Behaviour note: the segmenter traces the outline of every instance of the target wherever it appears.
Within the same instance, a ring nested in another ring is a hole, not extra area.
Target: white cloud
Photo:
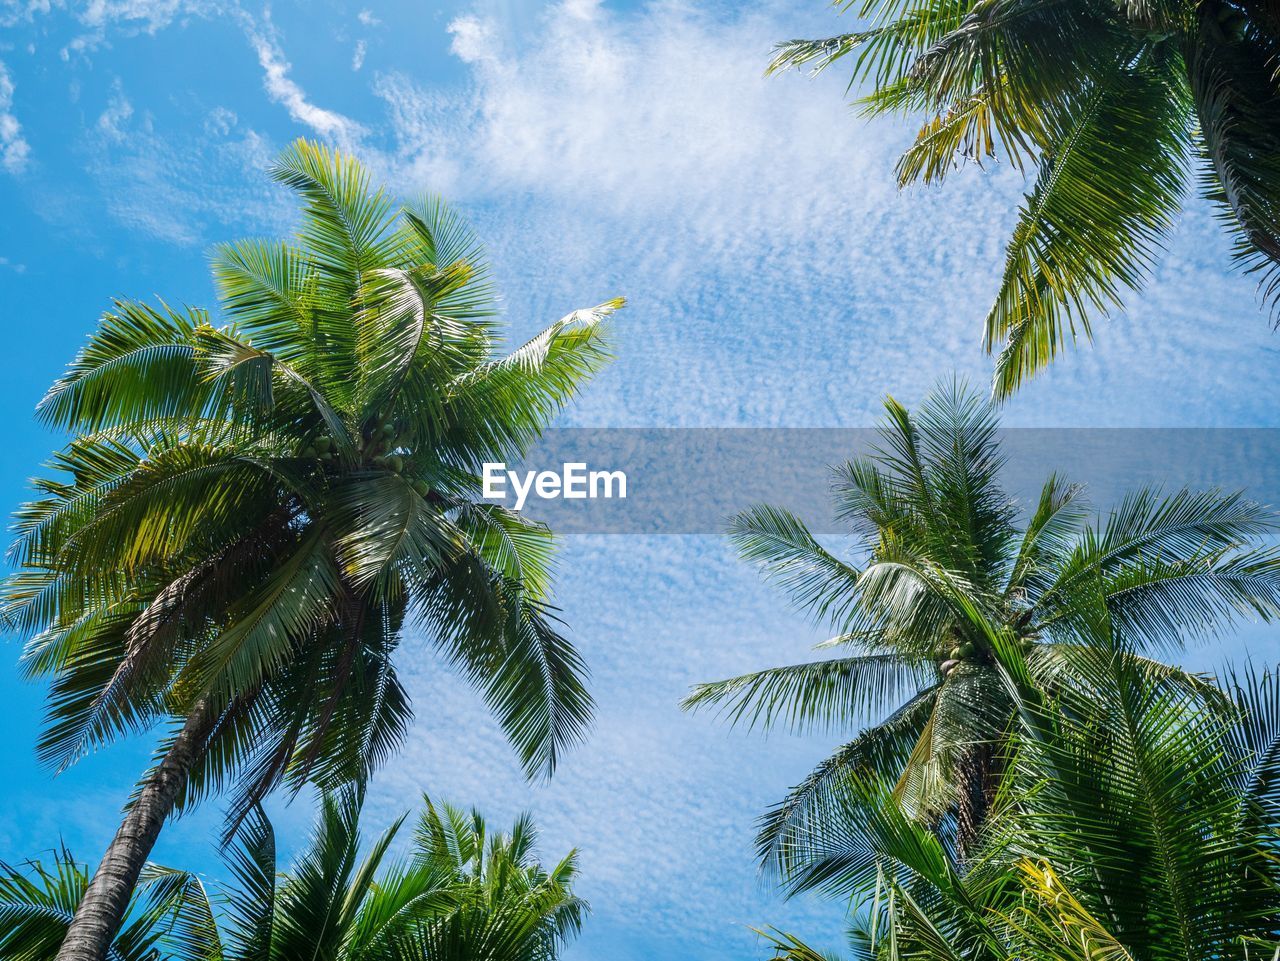
[[[87,32],[76,36],[61,49],[62,60],[93,52],[107,40],[108,30],[117,29],[128,35],[140,33],[155,34],[185,16],[212,16],[223,11],[227,5],[223,0],[91,0],[78,11],[78,22],[89,28]],[[50,5],[46,2],[38,12],[50,13]]]
[[[465,15],[457,18],[449,24],[448,31],[452,36],[451,51],[463,61],[472,64],[497,63],[498,59],[496,50],[497,38],[495,27],[491,20],[479,16]]]
[[[375,27],[380,25],[382,21],[374,15],[372,11],[368,9],[362,9],[357,16],[358,21],[363,25],[369,27]]]
[[[352,149],[362,138],[366,130],[355,121],[339,113],[317,106],[308,99],[304,91],[289,75],[291,67],[276,37],[274,28],[267,16],[260,25],[246,14],[241,13],[239,18],[264,72],[264,89],[273,101],[285,107],[291,118],[309,128],[315,133],[334,142],[345,149]]]
[[[13,26],[19,23],[33,21],[36,16],[49,14],[54,6],[54,0],[0,0],[0,26]]]
[[[733,19],[681,5],[660,4],[635,14],[612,13],[591,0],[573,0],[551,8],[535,43],[523,45],[504,34],[501,24],[487,17],[465,14],[449,24],[453,53],[468,66],[472,85],[446,119],[436,94],[403,75],[382,75],[376,90],[388,104],[399,141],[396,172],[435,171],[442,153],[459,159],[457,182],[430,185],[472,199],[530,195],[628,219],[679,217],[673,228],[698,230],[706,240],[740,246],[728,234],[745,226],[786,235],[862,231],[854,218],[881,210],[899,199],[890,175],[895,128],[882,127],[872,134],[845,118],[835,77],[816,85],[799,77],[763,78],[762,63],[785,21],[769,7]],[[759,248],[760,236],[743,239]]]
[[[515,317],[544,318],[562,306],[547,291],[563,291],[576,303],[626,294],[633,304],[620,325],[622,364],[570,415],[578,424],[818,424],[866,422],[887,387],[912,396],[957,361],[976,373],[981,366],[970,323],[1000,264],[998,234],[1023,183],[1003,170],[990,177],[963,177],[946,191],[898,192],[892,174],[895,151],[911,134],[900,124],[859,124],[844,105],[842,77],[761,76],[774,40],[830,28],[830,22],[798,23],[790,5],[757,6],[737,16],[665,2],[622,14],[578,0],[550,7],[536,32],[513,37],[499,21],[476,15],[461,16],[450,25],[455,55],[467,65],[466,83],[446,94],[399,74],[381,74],[374,91],[387,103],[394,144],[377,160],[393,184],[438,191],[467,205],[495,253]],[[817,387],[800,392],[789,387],[801,378]]]
[[[26,168],[30,155],[30,146],[23,136],[20,122],[13,111],[15,86],[5,64],[0,60],[0,167],[13,174],[21,173]]]
[[[238,118],[235,112],[224,106],[216,106],[207,116],[204,123],[204,131],[211,135],[226,136],[237,124]]]
[[[576,303],[624,293],[633,305],[621,324],[620,366],[570,415],[580,424],[866,424],[885,392],[913,401],[951,370],[985,384],[992,363],[979,349],[981,321],[995,292],[1013,212],[1030,184],[1005,165],[955,172],[943,188],[896,189],[893,162],[915,132],[911,122],[862,121],[845,104],[844,75],[762,77],[771,46],[779,37],[819,35],[841,27],[825,10],[804,13],[778,0],[733,13],[664,0],[628,12],[576,0],[550,5],[535,29],[516,33],[511,21],[471,12],[451,22],[453,53],[466,67],[465,82],[453,88],[425,87],[404,73],[379,74],[374,89],[387,105],[391,133],[385,153],[363,152],[391,182],[406,190],[433,189],[467,205],[498,259],[515,317],[545,317],[561,307],[547,291],[568,291]],[[1271,422],[1262,384],[1278,386],[1274,337],[1254,305],[1250,281],[1230,273],[1222,235],[1194,202],[1148,292],[1131,296],[1129,314],[1095,326],[1100,345],[1069,354],[1008,407],[1014,423],[1203,423],[1217,415],[1204,407],[1205,397],[1239,424]]]
[[[125,96],[121,81],[117,78],[113,84],[111,97],[106,108],[98,118],[97,125],[99,132],[109,139],[119,141],[124,137],[122,126],[132,118],[134,111],[131,101]]]
[[[357,41],[353,52],[352,61],[352,71],[359,71],[363,66],[367,52],[367,42],[362,39]]]
[[[154,33],[167,26],[181,14],[190,12],[201,13],[222,5],[198,0],[89,0],[79,17],[89,27],[102,27],[113,24],[126,24],[138,27],[150,33]]]
[[[88,32],[75,37],[62,49],[62,59],[69,60],[73,55],[91,52],[107,40],[109,29],[120,30],[126,34],[142,32],[154,34],[184,17],[205,17],[224,16],[239,24],[253,49],[263,73],[263,87],[272,101],[285,107],[290,117],[316,134],[349,150],[359,143],[366,130],[352,119],[314,104],[290,74],[291,68],[270,18],[270,8],[265,8],[260,18],[250,13],[235,0],[91,0],[78,14],[79,22],[89,28]],[[364,61],[365,42],[359,41],[352,66],[358,70]],[[51,10],[47,3],[37,8],[33,3],[31,16]]]
[[[87,167],[114,218],[128,227],[169,243],[192,246],[227,237],[228,230],[282,230],[291,222],[292,210],[287,198],[265,175],[275,148],[254,130],[239,128],[234,112],[216,107],[206,119],[203,129],[177,143],[156,130],[150,114],[138,115],[118,88],[85,146],[91,159]],[[192,157],[199,157],[199,167],[193,166]]]

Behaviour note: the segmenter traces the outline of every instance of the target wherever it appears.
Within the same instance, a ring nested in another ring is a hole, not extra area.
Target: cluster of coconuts
[[[332,438],[325,436],[317,437],[313,442],[302,449],[299,456],[309,459],[317,459],[327,462],[334,462],[337,458],[336,446]]]
[[[371,466],[378,467],[399,475],[404,471],[406,464],[405,456],[394,451],[404,446],[405,439],[392,421],[388,419],[375,424],[369,433],[367,439],[363,438],[357,442],[359,451]],[[301,457],[318,459],[323,462],[330,463],[338,459],[336,444],[331,437],[321,436],[301,451]],[[430,491],[429,485],[421,479],[411,481],[411,487],[424,498]]]
[[[946,659],[939,666],[940,672],[945,676],[949,675],[963,661],[972,657],[975,652],[975,647],[972,642],[966,641],[951,648]]]
[[[403,471],[405,463],[404,457],[396,453],[387,453],[401,446],[401,438],[393,421],[385,420],[371,428],[369,439],[359,446],[361,451],[371,465],[389,470],[397,475]]]
[[[944,676],[948,676],[964,661],[973,657],[976,649],[972,642],[964,642],[951,648],[947,654],[947,658],[940,663],[939,670]],[[1035,646],[1035,642],[1029,638],[1023,638],[1019,643],[1019,647],[1024,655],[1030,652]]]

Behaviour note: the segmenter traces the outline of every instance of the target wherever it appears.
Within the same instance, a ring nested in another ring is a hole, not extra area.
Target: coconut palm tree
[[[466,961],[483,958],[499,961],[552,961],[579,932],[589,906],[571,891],[577,872],[576,850],[549,868],[542,867],[533,857],[538,836],[528,815],[520,817],[509,834],[492,835],[480,813],[428,803],[416,829],[413,863],[444,873],[456,889],[446,911],[439,912],[409,932],[407,955],[427,961]]]
[[[765,865],[790,875],[796,839],[829,815],[850,778],[873,771],[896,780],[894,791],[906,810],[966,854],[973,845],[1000,783],[1002,745],[1017,703],[996,668],[999,644],[1018,646],[1040,685],[1070,677],[1073,653],[1088,641],[1084,629],[1103,617],[1128,639],[1132,656],[1148,675],[1204,690],[1203,682],[1145,656],[1181,645],[1190,636],[1227,627],[1244,615],[1270,619],[1280,614],[1280,550],[1251,545],[1278,524],[1274,513],[1235,494],[1181,491],[1166,497],[1145,489],[1128,496],[1108,515],[1090,523],[1080,488],[1051,475],[1025,518],[998,482],[1003,461],[992,407],[956,382],[929,395],[915,416],[890,398],[873,452],[834,470],[836,514],[851,525],[856,549],[851,561],[820,545],[801,519],[782,509],[761,505],[735,518],[730,533],[744,558],[755,563],[806,612],[839,632],[819,647],[845,652],[833,658],[778,667],[698,686],[685,701],[686,708],[719,707],[734,723],[802,729],[876,722],[834,753],[762,819],[758,851]]]
[[[17,519],[16,572],[5,585],[8,617],[30,637],[24,658],[29,673],[53,678],[39,755],[59,769],[115,736],[172,718],[172,727],[95,874],[59,957],[65,961],[101,961],[161,827],[173,811],[234,785],[231,827],[277,784],[336,786],[363,778],[399,744],[410,719],[410,705],[395,672],[394,652],[410,618],[483,693],[531,776],[549,775],[564,748],[582,734],[591,712],[583,663],[560,631],[550,600],[551,532],[479,497],[482,462],[514,460],[608,356],[603,321],[621,302],[573,312],[509,355],[501,356],[493,296],[478,245],[461,221],[439,201],[395,204],[354,159],[301,140],[283,153],[273,175],[302,201],[301,227],[294,242],[246,241],[217,248],[213,263],[223,314],[217,322],[202,310],[119,301],[38,409],[43,420],[74,435]]]
[[[1023,704],[999,806],[974,869],[960,873],[937,839],[905,815],[888,785],[869,778],[856,783],[841,814],[806,839],[807,861],[795,880],[797,890],[813,885],[851,897],[858,906],[852,939],[858,956],[996,961],[1206,961],[1226,957],[1271,959],[1280,951],[1280,867],[1274,848],[1280,829],[1280,686],[1274,673],[1229,678],[1222,689],[1233,710],[1210,711],[1192,691],[1153,679],[1115,647],[1099,644],[1078,652],[1075,668],[1079,684]],[[772,935],[777,961],[814,961],[819,954],[793,936]]]
[[[286,961],[299,958],[334,961],[552,961],[580,929],[587,905],[571,891],[576,874],[576,852],[545,869],[535,857],[536,832],[528,816],[519,817],[510,833],[490,833],[481,814],[425,802],[407,856],[393,860],[389,853],[405,819],[399,819],[362,853],[359,791],[325,796],[311,844],[283,874],[277,870],[275,833],[259,807],[248,814],[226,859],[235,883],[209,894],[195,875],[149,865],[125,925],[108,954],[115,961]],[[0,960],[5,961],[53,959],[89,882],[87,872],[62,851],[50,867],[5,868],[0,875]]]
[[[961,162],[1003,158],[1021,170],[1030,161],[1037,169],[1034,186],[1021,205],[1008,247],[1002,281],[985,323],[986,350],[998,353],[993,390],[1003,398],[1046,365],[1078,335],[1090,336],[1091,319],[1121,308],[1124,292],[1139,289],[1159,258],[1194,177],[1197,191],[1214,204],[1235,244],[1234,262],[1257,276],[1263,301],[1280,308],[1280,12],[1267,0],[1196,0],[1044,2],[1024,0],[843,0],[835,6],[856,13],[867,29],[825,39],[780,43],[770,70],[811,64],[820,70],[838,61],[851,64],[851,83],[869,91],[857,101],[868,115],[898,114],[922,117],[919,133],[896,165],[899,184],[940,182]]]
[[[74,914],[90,883],[89,872],[64,849],[56,852],[48,865],[37,860],[21,865],[0,864],[0,960],[5,961],[54,961]],[[195,945],[200,932],[208,930],[213,923],[209,899],[198,876],[149,864],[135,889],[123,924],[106,953],[110,961],[158,961],[162,958],[214,961],[207,952],[185,950]]]

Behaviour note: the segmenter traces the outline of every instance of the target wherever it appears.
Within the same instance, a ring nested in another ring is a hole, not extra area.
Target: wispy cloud
[[[621,327],[624,372],[608,377],[572,415],[587,424],[755,424],[860,423],[873,414],[882,388],[921,393],[972,337],[960,318],[974,316],[999,264],[998,235],[1022,184],[1005,170],[985,178],[964,177],[948,192],[899,193],[892,176],[894,152],[911,133],[892,122],[869,128],[848,115],[840,77],[761,76],[772,42],[806,30],[783,5],[760,5],[737,15],[668,2],[620,13],[583,0],[549,6],[536,32],[514,37],[503,23],[477,14],[459,17],[450,24],[453,52],[467,68],[466,83],[445,94],[401,73],[378,74],[375,90],[387,105],[393,137],[380,161],[394,183],[441,192],[469,204],[509,275],[513,315],[539,317],[554,311],[543,290],[581,290],[581,299],[625,293],[634,305]],[[799,377],[820,387],[800,393],[787,388]],[[965,352],[968,370],[979,371],[981,355]]]
[[[134,109],[130,100],[125,96],[121,82],[118,77],[113,83],[112,92],[106,108],[100,115],[97,122],[97,129],[104,137],[117,142],[124,138],[123,125],[127,123],[133,115]]]
[[[205,119],[203,126],[204,131],[210,135],[227,136],[238,123],[238,118],[235,112],[224,106],[218,106],[209,112]]]
[[[49,13],[54,5],[54,0],[0,0],[0,26],[13,26],[19,23],[32,21],[36,16]]]
[[[225,17],[240,25],[256,56],[263,73],[263,88],[272,101],[284,107],[292,119],[317,135],[351,149],[365,134],[365,128],[350,118],[315,104],[290,74],[291,68],[267,8],[259,15],[252,13],[235,0],[91,0],[78,14],[78,21],[89,30],[72,39],[62,51],[64,59],[96,49],[107,39],[108,31],[155,33],[186,17]],[[25,14],[28,18],[52,11],[49,2],[38,6],[32,3]],[[366,47],[362,40],[357,46],[352,68],[358,70],[363,64]],[[379,22],[364,10],[360,17],[362,24],[371,25]]]
[[[13,110],[15,85],[4,62],[0,61],[0,167],[13,174],[21,173],[26,167],[30,156],[30,147],[23,135],[21,125]]]
[[[895,157],[915,133],[910,123],[860,121],[847,106],[842,75],[762,77],[771,46],[781,37],[823,34],[839,26],[825,10],[799,14],[790,3],[768,2],[737,12],[667,1],[619,11],[590,0],[568,0],[546,7],[536,30],[514,35],[509,23],[478,12],[457,17],[450,25],[453,53],[466,67],[466,83],[442,92],[394,71],[377,74],[375,90],[386,103],[391,131],[382,154],[365,149],[394,183],[439,191],[469,204],[512,280],[514,314],[538,316],[554,310],[543,290],[583,290],[586,297],[622,293],[633,297],[621,349],[625,373],[611,374],[573,416],[611,424],[866,424],[887,390],[907,401],[922,396],[942,373],[956,370],[981,384],[989,378],[990,360],[980,351],[980,323],[995,292],[1014,209],[1030,185],[1007,165],[953,172],[944,188],[898,190],[893,175]],[[1251,281],[1230,273],[1223,238],[1201,206],[1192,204],[1147,292],[1132,297],[1129,314],[1094,326],[1101,345],[1068,355],[1010,406],[1009,418],[1021,423],[1202,423],[1223,414],[1236,423],[1271,423],[1275,417],[1257,399],[1262,385],[1280,387],[1274,336],[1254,307]]]
[[[123,224],[162,241],[184,245],[208,243],[211,228],[217,225],[219,235],[229,228],[281,230],[292,220],[292,210],[286,198],[268,181],[265,172],[275,148],[254,130],[240,125],[233,111],[218,107],[208,114],[203,129],[192,133],[180,147],[156,129],[154,119],[148,112],[137,113],[123,86],[118,81],[84,148],[92,159],[88,166],[112,215]],[[192,166],[192,155],[200,157],[199,167]]]
[[[155,34],[185,16],[212,16],[223,11],[228,5],[220,0],[91,0],[77,11],[79,22],[88,30],[74,37],[61,51],[64,60],[91,53],[107,41],[108,31],[114,29],[127,35],[140,33]],[[30,16],[49,13],[54,3],[48,2],[37,4],[32,2]]]
[[[632,216],[680,213],[712,231],[729,214],[735,222],[745,213],[777,230],[818,230],[852,206],[870,210],[894,196],[888,176],[860,177],[857,192],[845,190],[832,172],[832,156],[846,157],[843,180],[883,167],[890,156],[888,137],[832,123],[840,108],[799,78],[763,79],[760,66],[780,27],[778,15],[765,8],[735,19],[681,5],[661,5],[630,15],[609,12],[591,0],[573,0],[550,9],[535,45],[505,35],[501,23],[478,15],[459,16],[449,25],[453,53],[469,68],[475,99],[458,109],[454,131],[440,129],[436,98],[404,75],[381,76],[377,90],[388,103],[400,132],[408,172],[450,132],[449,152],[473,155],[459,169],[471,175],[451,187],[472,196],[528,191]],[[839,98],[838,84],[825,83],[821,90]],[[420,136],[432,125],[435,143]]]
[[[285,107],[291,118],[320,136],[348,149],[356,145],[364,136],[365,128],[353,120],[337,112],[318,106],[309,99],[301,86],[290,77],[291,66],[286,58],[268,14],[264,14],[260,21],[242,12],[239,17],[264,73],[263,86],[272,101]]]
[[[80,17],[87,26],[100,27],[116,24],[130,25],[154,33],[168,26],[182,14],[209,12],[209,8],[222,5],[204,0],[90,0],[82,9]]]

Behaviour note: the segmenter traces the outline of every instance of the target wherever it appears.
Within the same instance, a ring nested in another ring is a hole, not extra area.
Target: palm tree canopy
[[[1120,648],[1101,641],[1078,650],[1075,684],[1022,703],[998,808],[968,871],[958,871],[936,837],[905,816],[889,785],[870,776],[853,782],[838,814],[806,836],[798,887],[818,887],[851,898],[857,909],[852,941],[860,955],[981,961],[1193,961],[1229,957],[1272,957],[1280,947],[1280,867],[1274,852],[1280,825],[1280,686],[1274,673],[1229,675],[1219,692],[1232,706],[1229,712],[1207,710],[1195,693],[1144,674]],[[795,937],[774,935],[778,961],[807,961],[817,955]]]
[[[226,857],[233,881],[208,891],[193,874],[150,865],[110,956],[113,961],[385,961],[552,961],[579,931],[588,906],[571,891],[576,875],[575,851],[547,869],[536,858],[537,834],[528,816],[521,816],[509,832],[491,832],[480,813],[425,801],[407,854],[396,859],[389,853],[405,821],[402,817],[369,843],[363,843],[359,826],[362,798],[357,790],[324,796],[312,840],[287,871],[277,868],[275,832],[259,807],[250,812]],[[54,957],[89,878],[64,850],[47,869],[38,863],[0,870],[0,961],[40,961]]]
[[[36,861],[21,865],[0,864],[0,960],[5,961],[54,961],[79,902],[89,884],[89,872],[64,849],[56,852],[49,865]],[[213,924],[209,898],[199,878],[192,874],[151,865],[144,874],[136,890],[129,913],[107,956],[110,961],[156,961],[167,957],[204,961],[213,961],[213,956],[203,952],[190,953],[185,949],[196,946],[200,933]]]
[[[794,839],[827,817],[848,779],[872,771],[895,780],[894,793],[912,815],[948,838],[971,808],[978,813],[992,800],[997,780],[989,775],[1018,702],[997,669],[1001,649],[1016,647],[1037,683],[1050,685],[1072,677],[1076,655],[1103,623],[1122,643],[1135,671],[1213,700],[1207,683],[1149,657],[1248,618],[1272,619],[1280,613],[1280,549],[1260,543],[1277,528],[1273,512],[1234,493],[1137,490],[1102,518],[1091,519],[1079,487],[1050,476],[1030,510],[1021,512],[998,482],[1003,459],[992,407],[957,382],[930,394],[914,416],[890,398],[874,451],[834,470],[837,514],[850,525],[859,557],[849,561],[822,546],[798,517],[776,507],[754,507],[735,518],[730,532],[741,553],[788,593],[796,606],[838,633],[819,647],[847,652],[833,658],[768,669],[696,687],[684,705],[719,708],[735,723],[808,729],[874,724],[836,752],[762,819],[758,850],[764,863],[788,876]]]
[[[363,776],[402,739],[411,712],[392,660],[404,624],[411,617],[483,693],[531,775],[550,774],[564,748],[581,736],[592,712],[584,664],[560,631],[551,600],[551,531],[497,505],[480,502],[479,470],[485,460],[514,460],[608,357],[605,321],[621,301],[571,313],[510,354],[501,355],[495,301],[479,245],[459,217],[437,199],[397,204],[349,157],[301,140],[282,153],[273,173],[302,203],[301,226],[291,241],[250,240],[218,247],[212,259],[221,312],[119,301],[38,409],[45,422],[75,435],[18,516],[14,574],[4,587],[8,618],[30,637],[23,660],[30,674],[53,678],[40,756],[59,767],[120,734],[209,701],[218,719],[188,785],[186,802],[236,781],[235,821],[277,783],[337,785]]]
[[[551,961],[578,932],[586,911],[586,904],[571,892],[576,873],[576,851],[546,869],[536,859],[537,834],[528,816],[519,817],[509,833],[490,832],[481,814],[425,800],[408,854],[393,860],[388,853],[404,822],[402,817],[364,849],[359,830],[361,799],[355,791],[326,797],[311,845],[286,873],[276,878],[274,833],[259,811],[247,823],[241,844],[230,857],[237,884],[226,896],[227,921],[220,961],[284,961],[305,956],[321,961],[470,961]]]
[[[898,113],[923,117],[919,132],[896,166],[900,184],[939,182],[962,162],[1002,157],[1021,170],[1028,161],[1039,167],[1009,241],[1003,278],[985,324],[985,347],[998,355],[993,390],[1006,397],[1080,335],[1089,336],[1091,317],[1121,309],[1123,294],[1142,286],[1162,250],[1192,182],[1218,209],[1236,244],[1233,258],[1244,270],[1258,275],[1261,297],[1273,310],[1280,306],[1280,74],[1280,16],[1267,0],[1200,0],[1041,2],[1026,0],[846,0],[836,5],[864,21],[867,29],[821,40],[796,40],[779,45],[770,70],[812,64],[818,71],[838,61],[852,65],[851,85],[867,84],[870,91],[858,101],[868,114]]]

